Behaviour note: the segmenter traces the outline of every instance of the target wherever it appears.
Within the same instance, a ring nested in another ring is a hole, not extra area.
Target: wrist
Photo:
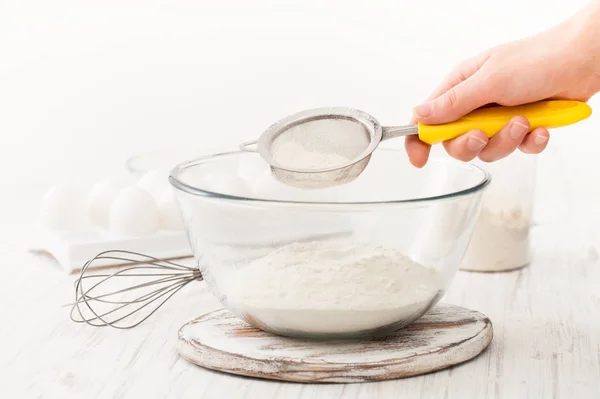
[[[589,83],[590,97],[600,91],[600,0],[591,0],[586,7],[581,10],[570,22],[574,33],[571,47],[571,53],[575,62],[574,66],[576,70],[581,71],[580,79],[589,79]]]

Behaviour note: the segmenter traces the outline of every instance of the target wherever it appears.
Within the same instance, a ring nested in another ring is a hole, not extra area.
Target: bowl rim
[[[315,201],[283,200],[246,197],[219,193],[193,186],[183,182],[178,177],[183,170],[201,164],[210,159],[249,153],[240,150],[217,153],[204,156],[180,163],[171,170],[169,177],[170,184],[176,189],[193,195],[210,198],[248,203],[265,204],[320,206],[368,205],[372,206],[396,204],[418,204],[436,202],[443,200],[454,199],[465,197],[483,190],[491,183],[491,176],[489,172],[479,166],[469,163],[465,163],[452,159],[431,159],[427,162],[432,162],[444,164],[450,164],[464,168],[478,171],[482,173],[482,179],[476,184],[464,189],[440,195],[427,197],[410,198],[397,200],[373,201],[343,201],[329,202],[325,201],[319,202]],[[376,151],[399,151],[401,150],[390,148],[381,148]]]

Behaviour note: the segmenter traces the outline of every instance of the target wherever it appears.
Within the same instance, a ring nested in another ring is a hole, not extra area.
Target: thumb
[[[484,85],[485,80],[476,73],[472,76],[445,91],[441,95],[414,108],[413,113],[417,121],[428,124],[441,124],[455,121],[470,112],[488,103],[489,95]]]

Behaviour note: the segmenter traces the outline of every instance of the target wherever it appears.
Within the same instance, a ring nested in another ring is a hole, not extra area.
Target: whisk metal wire
[[[79,323],[86,323],[93,326],[100,327],[108,326],[119,329],[131,329],[141,324],[156,312],[176,293],[192,281],[203,281],[203,276],[198,268],[179,264],[136,252],[119,250],[110,250],[98,254],[83,265],[79,276],[75,282],[75,302],[64,306],[71,306],[70,317],[72,321]],[[105,284],[109,284],[114,279],[126,277],[133,278],[147,278],[151,277],[156,279],[95,295],[91,292]],[[98,260],[114,260],[133,264],[110,274],[89,274],[88,269]],[[132,299],[124,300],[120,296],[139,290],[156,287],[157,288]],[[129,322],[139,311],[150,310],[142,319]],[[84,288],[82,283],[97,280],[90,288]],[[112,309],[100,311],[97,306],[111,305]]]

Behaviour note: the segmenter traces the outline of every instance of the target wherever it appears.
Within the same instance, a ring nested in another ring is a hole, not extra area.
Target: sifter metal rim
[[[345,107],[325,107],[306,110],[293,114],[281,119],[273,124],[264,131],[257,142],[257,150],[259,154],[271,167],[294,173],[316,173],[327,172],[342,169],[355,164],[361,161],[370,155],[378,146],[382,138],[382,127],[378,121],[371,115],[361,110]],[[293,169],[277,163],[273,158],[270,149],[270,144],[282,133],[295,126],[308,122],[323,119],[345,119],[359,123],[366,129],[370,136],[370,142],[363,152],[358,155],[355,159],[351,160],[344,164],[330,168],[318,169]]]

